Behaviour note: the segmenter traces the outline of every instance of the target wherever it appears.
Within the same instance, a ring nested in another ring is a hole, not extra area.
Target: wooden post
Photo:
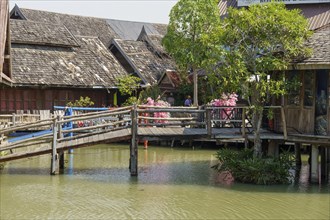
[[[12,126],[15,126],[16,124],[16,115],[14,112],[12,115]]]
[[[328,173],[326,160],[326,155],[327,155],[326,151],[326,147],[324,146],[320,148],[321,163],[320,170],[321,176],[321,180],[322,182],[326,180],[327,178]]]
[[[246,117],[246,110],[243,106],[242,111],[242,135],[245,139],[246,137],[246,121],[245,123]]]
[[[57,122],[59,118],[59,116],[54,120],[53,127],[53,138],[52,147],[51,164],[51,175],[54,175],[58,173],[58,156],[56,147],[57,143],[58,131]]]
[[[295,143],[295,160],[297,168],[298,166],[300,167],[302,163],[301,158],[301,144],[299,143]]]
[[[212,130],[211,115],[211,111],[210,109],[206,107],[205,109],[206,113],[206,120],[207,134],[210,139],[212,135]]]
[[[58,117],[57,130],[58,131],[57,138],[59,139],[63,137],[62,128],[62,124],[59,122],[62,120],[62,116],[59,115]],[[59,152],[59,169],[62,170],[65,168],[64,163],[64,151],[60,151],[62,152]]]
[[[277,141],[273,140],[271,140],[268,145],[268,156],[273,156],[271,157],[279,158],[279,143]]]
[[[287,140],[287,128],[286,123],[285,112],[283,107],[281,107],[281,114],[282,118],[283,130],[284,140]]]
[[[318,163],[318,159],[319,153],[318,146],[316,145],[312,145],[311,150],[311,162],[310,167],[311,165],[310,174],[310,179],[312,183],[318,183],[319,181],[319,176]]]
[[[131,127],[131,136],[132,134],[130,149],[130,165],[129,165],[131,176],[137,176],[138,166],[138,146],[137,131],[138,127],[137,120],[137,109],[136,104],[135,104],[131,113],[131,118],[132,122]]]

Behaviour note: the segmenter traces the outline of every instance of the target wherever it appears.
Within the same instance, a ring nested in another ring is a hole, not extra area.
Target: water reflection
[[[81,219],[236,219],[329,219],[329,198],[328,185],[318,185],[308,184],[308,167],[305,163],[300,172],[298,183],[289,185],[259,186],[248,184],[228,184],[219,182],[219,174],[210,168],[216,161],[213,155],[216,149],[203,149],[156,147],[151,146],[148,150],[139,149],[139,164],[138,177],[131,177],[128,169],[129,155],[129,148],[125,145],[101,145],[91,148],[76,149],[74,153],[65,155],[66,163],[66,168],[63,175],[49,176],[50,156],[45,156],[8,163],[0,175],[1,195],[0,219],[32,219],[41,218],[68,219],[72,218]]]

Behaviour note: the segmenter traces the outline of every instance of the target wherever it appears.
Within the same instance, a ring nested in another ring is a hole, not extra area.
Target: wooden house
[[[329,2],[319,3],[316,0],[315,3],[305,4],[301,1],[294,2],[288,1],[286,8],[291,9],[298,8],[308,20],[309,24],[309,29],[313,31],[313,35],[305,45],[313,50],[313,56],[298,63],[294,63],[286,74],[289,80],[298,79],[302,85],[294,91],[289,91],[289,95],[285,96],[280,100],[275,101],[273,104],[285,106],[286,120],[287,126],[290,132],[301,134],[312,134],[330,136],[330,51],[330,6]],[[240,0],[221,0],[218,5],[222,16],[225,16],[229,7],[244,7],[250,4],[248,1]],[[278,125],[276,129],[278,131],[282,129],[281,123],[277,123]],[[281,120],[277,119],[278,122]]]
[[[143,29],[147,34],[163,36],[166,31],[166,25],[136,22],[121,21],[56,13],[43,11],[20,8],[16,5],[10,13],[10,20],[11,50],[12,66],[11,73],[8,77],[13,83],[9,86],[0,82],[0,113],[9,113],[18,110],[29,110],[52,109],[54,105],[64,105],[70,101],[78,100],[80,96],[89,96],[96,106],[107,106],[120,104],[122,100],[116,85],[116,78],[130,74],[134,74],[141,78],[141,87],[155,84],[168,65],[155,55],[146,42],[138,39]],[[153,47],[161,47],[160,41],[155,43]]]

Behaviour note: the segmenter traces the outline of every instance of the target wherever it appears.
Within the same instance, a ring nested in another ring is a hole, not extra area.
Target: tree
[[[128,76],[124,76],[117,78],[117,84],[119,91],[122,95],[128,95],[129,97],[123,105],[130,105],[136,103],[137,103],[138,99],[137,97],[138,93],[138,89],[140,86],[141,79],[138,77],[137,77],[130,75],[126,75]]]
[[[218,0],[179,0],[177,4],[172,9],[170,13],[170,19],[166,35],[163,40],[163,45],[176,62],[180,70],[187,72],[193,72],[194,93],[193,98],[194,105],[198,105],[198,87],[197,70],[203,67],[203,65],[208,58],[210,51],[215,52],[219,44],[218,43],[219,38],[216,37],[221,29],[220,22],[220,17],[219,10],[217,6]]]
[[[75,100],[72,104],[72,102],[68,102],[66,105],[70,107],[89,107],[94,105],[94,103],[88,96],[84,97],[80,96],[79,100]]]
[[[268,102],[269,96],[277,96],[285,94],[286,79],[279,75],[269,78],[270,72],[283,72],[290,64],[294,60],[307,56],[309,51],[304,44],[306,40],[310,35],[307,20],[301,15],[299,10],[287,10],[284,4],[280,3],[268,3],[266,4],[254,4],[247,8],[236,9],[232,8],[228,10],[228,16],[224,19],[223,32],[223,44],[226,48],[221,61],[218,65],[217,71],[209,79],[213,87],[228,92],[238,92],[248,99],[249,103],[253,110],[253,115],[252,122],[255,134],[254,145],[254,155],[257,157],[262,157],[260,131],[263,112],[263,107]]]

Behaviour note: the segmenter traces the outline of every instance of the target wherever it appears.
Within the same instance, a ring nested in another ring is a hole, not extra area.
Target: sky
[[[9,0],[10,6],[10,10],[17,4],[21,8],[25,8],[49,11],[54,12],[78,15],[112,19],[158,23],[167,24],[169,21],[169,14],[172,7],[176,4],[177,0]]]

